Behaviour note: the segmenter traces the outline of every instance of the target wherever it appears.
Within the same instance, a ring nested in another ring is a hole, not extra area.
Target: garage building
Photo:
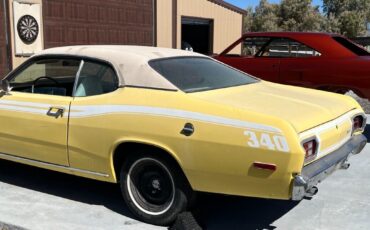
[[[31,55],[42,49],[60,46],[86,44],[118,44],[155,46],[173,48],[191,47],[194,51],[208,54],[220,52],[239,37],[241,36],[244,11],[221,0],[104,0],[75,0],[0,0],[0,76],[3,76],[12,69],[18,66]]]
[[[244,11],[221,0],[157,0],[157,46],[164,47],[181,48],[183,43],[187,43],[197,52],[208,54],[221,52],[229,45],[237,39],[241,37]]]

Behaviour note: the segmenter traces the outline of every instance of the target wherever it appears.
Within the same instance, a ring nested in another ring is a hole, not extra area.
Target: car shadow
[[[93,205],[101,205],[115,212],[130,218],[135,219],[125,204],[121,195],[119,186],[116,184],[108,183],[92,180],[70,175],[39,168],[16,163],[4,160],[0,160],[0,181],[9,184],[48,194],[75,201]]]
[[[365,128],[364,135],[365,135],[367,139],[367,143],[370,143],[370,124],[367,124]]]
[[[79,202],[95,205],[101,205],[112,211],[133,219],[137,219],[130,212],[124,202],[118,185],[109,183],[101,182],[83,178],[47,170],[16,163],[3,160],[0,160],[0,182],[9,184]],[[258,199],[202,193],[200,193],[195,206],[192,211],[193,215],[199,224],[203,229],[219,230],[228,229],[276,229],[271,224],[285,214],[295,207],[298,203],[294,202],[273,200]]]
[[[278,200],[274,200],[228,196],[213,194],[199,194],[198,201],[193,213],[194,217],[202,228],[210,230],[239,229],[261,229],[272,230],[276,228],[273,224],[274,222],[294,208],[295,206],[299,204],[298,202]]]

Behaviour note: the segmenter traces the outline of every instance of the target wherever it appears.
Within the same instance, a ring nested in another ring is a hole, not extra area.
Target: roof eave
[[[240,14],[245,15],[247,14],[247,11],[244,10],[231,4],[226,2],[222,0],[207,0],[209,1],[219,5],[223,7],[236,12]]]

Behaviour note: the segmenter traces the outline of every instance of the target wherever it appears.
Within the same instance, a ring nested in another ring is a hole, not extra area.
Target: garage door
[[[44,28],[44,40],[45,48],[67,45],[94,44],[118,44],[141,45],[153,45],[153,0],[83,0],[43,0],[43,6]]]

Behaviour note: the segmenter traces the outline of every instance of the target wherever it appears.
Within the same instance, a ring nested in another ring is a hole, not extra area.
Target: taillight
[[[361,130],[362,130],[364,123],[364,117],[360,115],[359,115],[353,118],[353,130],[352,128],[353,132],[355,132]]]
[[[305,161],[313,160],[316,156],[317,152],[317,143],[316,139],[313,139],[308,141],[304,143],[303,142],[303,147],[305,150]]]

